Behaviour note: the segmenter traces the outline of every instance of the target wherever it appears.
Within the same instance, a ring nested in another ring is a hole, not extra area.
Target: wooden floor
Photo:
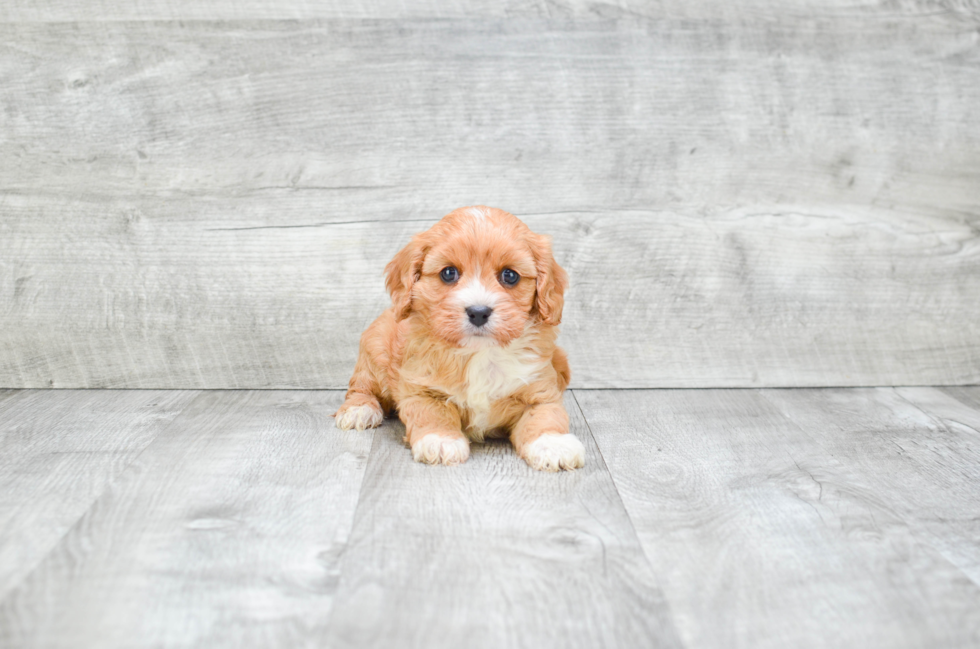
[[[337,431],[330,415],[343,397],[336,391],[0,391],[0,643],[1,647],[422,647],[964,647],[980,645],[980,387],[760,390],[577,390],[566,397],[574,431],[587,446],[586,468],[561,475],[534,473],[504,444],[478,445],[464,467],[429,467],[412,462],[396,420],[371,433]]]

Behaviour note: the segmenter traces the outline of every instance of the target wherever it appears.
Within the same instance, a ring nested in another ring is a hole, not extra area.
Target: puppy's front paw
[[[384,414],[379,407],[372,405],[352,405],[346,407],[342,406],[335,415],[335,427],[345,430],[357,429],[359,431],[380,426],[384,418]]]
[[[522,455],[526,462],[533,468],[537,470],[555,472],[562,470],[572,470],[584,466],[585,450],[581,442],[572,434],[560,434],[548,433],[542,435],[524,447]]]
[[[415,461],[431,464],[437,464],[454,465],[466,462],[469,456],[469,441],[463,437],[451,437],[430,433],[415,442],[412,446],[412,453]]]

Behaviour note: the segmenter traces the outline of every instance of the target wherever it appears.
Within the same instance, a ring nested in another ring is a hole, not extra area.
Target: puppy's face
[[[386,281],[399,320],[415,312],[425,320],[431,332],[445,342],[457,346],[505,345],[519,336],[531,320],[556,326],[560,321],[567,275],[553,260],[549,238],[533,233],[513,215],[495,208],[471,207],[453,211],[429,230],[416,236],[386,267]]]

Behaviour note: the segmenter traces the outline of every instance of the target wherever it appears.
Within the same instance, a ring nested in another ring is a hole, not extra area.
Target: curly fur
[[[561,318],[568,275],[553,259],[550,238],[533,232],[513,215],[498,209],[479,206],[455,210],[425,232],[416,235],[386,266],[386,285],[393,303],[362,334],[359,355],[344,403],[335,415],[338,427],[346,428],[380,425],[382,413],[396,411],[406,427],[406,440],[418,462],[458,464],[469,458],[469,441],[481,441],[488,436],[509,436],[517,452],[533,468],[544,470],[575,469],[584,464],[584,448],[568,431],[568,418],[561,399],[571,377],[566,355],[555,343]],[[490,319],[482,327],[473,326],[464,311],[471,306],[491,306]],[[514,270],[521,277],[515,286],[506,286],[499,277],[505,267]],[[459,279],[448,284],[439,277],[442,270],[451,266],[459,270]]]

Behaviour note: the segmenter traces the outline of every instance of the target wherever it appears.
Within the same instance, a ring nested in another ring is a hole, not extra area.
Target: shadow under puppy
[[[571,373],[564,351],[555,345],[568,275],[553,259],[549,237],[535,234],[515,216],[498,209],[479,206],[456,209],[427,231],[417,234],[386,267],[386,284],[393,304],[372,323],[361,337],[359,355],[345,400],[335,416],[339,429],[379,427],[386,413],[396,409],[406,428],[406,438],[416,461],[452,465],[468,460],[470,440],[508,436],[519,456],[535,469],[553,471],[584,466],[584,446],[569,430],[569,420],[561,399]]]

